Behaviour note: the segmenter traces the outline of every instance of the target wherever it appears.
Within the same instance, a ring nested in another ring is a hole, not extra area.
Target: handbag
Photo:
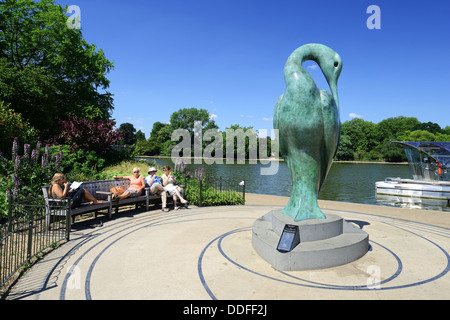
[[[124,188],[119,186],[118,187],[114,187],[110,189],[110,193],[111,191],[114,195],[116,192],[118,196],[122,195],[124,192]]]

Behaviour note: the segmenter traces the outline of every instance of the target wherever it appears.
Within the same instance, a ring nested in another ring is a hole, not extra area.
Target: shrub
[[[41,186],[48,184],[53,174],[61,169],[63,155],[63,151],[58,151],[53,154],[49,145],[42,147],[39,141],[33,151],[29,144],[24,144],[23,149],[23,155],[19,151],[19,141],[16,137],[14,140],[10,158],[0,155],[0,210],[0,215],[6,215],[7,205],[6,200],[9,194],[15,199],[20,199],[41,194]]]
[[[60,120],[60,135],[55,138],[61,141],[65,144],[70,145],[73,150],[76,151],[82,150],[87,152],[94,151],[100,154],[105,154],[110,148],[110,146],[114,145],[120,141],[123,137],[123,133],[119,130],[114,129],[115,122],[111,120],[106,122],[101,120],[97,121],[90,120],[69,116],[67,121]]]
[[[219,180],[205,177],[205,171],[203,166],[202,168],[196,169],[193,175],[190,171],[186,175],[186,179],[187,181],[184,192],[185,197],[192,205],[200,205],[200,194],[201,196],[201,205],[204,206],[239,205],[243,205],[244,201],[243,194],[239,191],[240,187],[237,186],[237,182],[229,181],[225,181],[219,178]],[[185,172],[186,166],[182,163],[176,163],[174,173],[179,184],[180,184],[180,181],[184,181],[184,176],[181,172]]]
[[[234,205],[243,205],[244,201],[243,194],[235,190],[230,190],[230,187],[220,189],[217,184],[210,184],[202,182],[201,192],[202,198],[202,206],[211,206]],[[185,188],[184,193],[185,197],[191,204],[196,205],[200,205],[200,182],[196,179],[189,179]]]
[[[16,112],[12,109],[11,109],[9,104],[5,105],[4,101],[0,101],[0,149],[5,153],[10,149],[13,138],[17,137],[22,140],[28,141],[33,140],[36,134],[36,130],[32,127],[23,119],[21,114]]]

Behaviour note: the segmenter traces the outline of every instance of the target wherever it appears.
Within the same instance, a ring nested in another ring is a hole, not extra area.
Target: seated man
[[[150,167],[148,171],[149,176],[147,176],[145,180],[147,186],[148,185],[149,186],[151,194],[158,194],[161,196],[162,202],[162,212],[166,212],[170,211],[166,208],[167,196],[166,191],[162,185],[160,180],[156,175],[157,170],[153,167]]]

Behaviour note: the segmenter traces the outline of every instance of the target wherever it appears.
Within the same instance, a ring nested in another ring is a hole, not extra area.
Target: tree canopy
[[[63,8],[52,0],[33,1],[29,0],[2,0],[0,4],[0,100],[10,104],[12,108],[41,133],[45,139],[57,134],[59,126],[55,118],[67,119],[69,115],[90,120],[109,120],[113,107],[112,94],[107,91],[110,83],[106,76],[113,67],[113,63],[107,60],[103,51],[86,42],[80,30],[67,28],[68,17]]]
[[[352,160],[385,161],[394,162],[407,161],[402,146],[390,143],[393,141],[450,141],[450,125],[443,129],[437,124],[432,122],[422,123],[415,117],[398,116],[386,119],[381,121],[377,124],[372,122],[357,118],[344,122],[341,126],[341,137],[335,160],[347,161]],[[202,121],[203,134],[207,129],[214,129],[219,131],[214,121],[210,120],[207,110],[191,108],[192,109],[182,109],[172,114],[170,123],[155,122],[149,140],[139,140],[137,144],[139,154],[146,155],[159,155],[170,156],[172,148],[178,143],[171,140],[172,132],[177,129],[187,129],[193,135],[195,121]],[[250,127],[242,127],[238,124],[228,126],[222,133],[223,157],[227,154],[227,142],[233,144],[235,159],[238,154],[245,154],[246,159],[262,156],[259,149],[263,144],[267,145],[267,156],[271,156],[271,137],[260,138],[257,131]],[[202,148],[208,147],[211,143],[203,141]],[[229,129],[232,135],[226,136]],[[257,141],[256,148],[254,142]]]
[[[341,133],[341,138],[336,160],[381,160],[397,162],[406,160],[402,147],[395,144],[391,144],[391,141],[450,141],[450,126],[443,129],[437,124],[432,122],[422,123],[415,117],[408,117],[400,116],[386,119],[381,121],[377,124],[357,118],[353,119],[342,124]]]

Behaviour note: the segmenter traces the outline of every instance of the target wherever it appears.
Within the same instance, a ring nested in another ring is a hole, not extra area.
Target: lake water
[[[347,163],[334,163],[320,192],[319,199],[378,205],[383,205],[445,211],[450,211],[450,207],[445,201],[427,200],[416,198],[401,198],[375,195],[375,182],[383,180],[388,177],[412,178],[407,164]],[[278,163],[278,172],[274,175],[261,175],[261,169],[268,169],[270,165],[252,164],[244,164],[216,164],[210,165],[204,164],[206,176],[221,177],[228,180],[239,182],[245,179],[246,193],[252,193],[285,196],[290,196],[292,181],[285,162],[270,163],[274,169]],[[168,164],[173,168],[173,163],[171,159],[161,158],[141,158],[161,167]],[[203,165],[197,164],[191,164],[187,166],[187,170],[192,172]]]

